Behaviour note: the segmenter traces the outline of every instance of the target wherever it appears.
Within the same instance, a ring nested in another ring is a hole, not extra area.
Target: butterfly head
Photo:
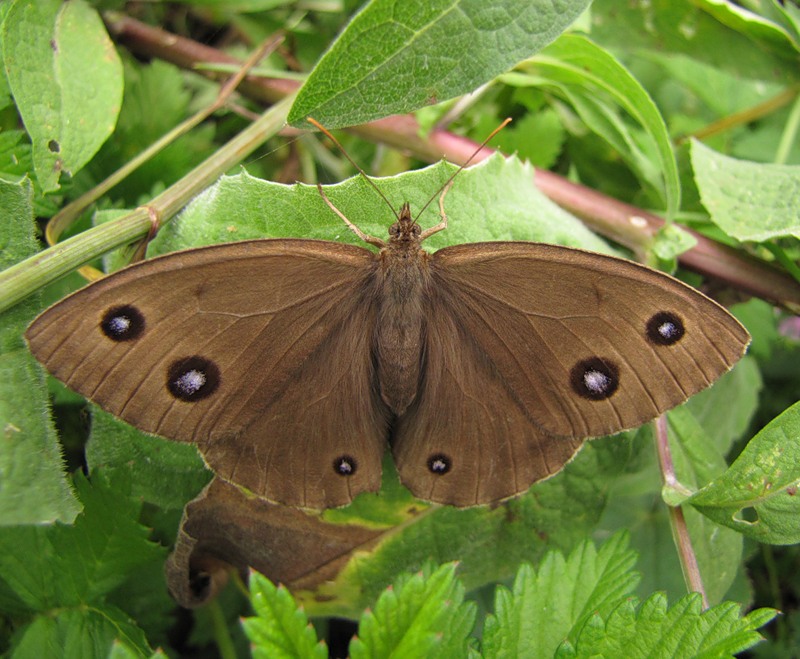
[[[390,243],[395,244],[417,243],[420,241],[421,227],[411,215],[409,203],[405,202],[402,207],[398,219],[389,229]]]

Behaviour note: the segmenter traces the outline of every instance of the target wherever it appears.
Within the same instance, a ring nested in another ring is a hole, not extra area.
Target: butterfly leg
[[[453,180],[451,179],[444,188],[439,199],[439,206],[441,219],[440,223],[423,231],[420,236],[420,241],[424,240],[430,236],[438,232],[447,228],[448,219],[444,209],[444,198],[452,186]]]
[[[367,234],[362,231],[347,218],[328,198],[324,192],[321,185],[317,184],[318,189],[321,196],[325,203],[344,221],[348,228],[356,234],[360,239],[369,244],[382,248],[386,246],[385,241]]]

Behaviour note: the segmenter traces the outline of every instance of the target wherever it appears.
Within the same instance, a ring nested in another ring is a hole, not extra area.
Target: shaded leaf
[[[22,657],[55,656],[91,658],[106,657],[115,638],[123,639],[141,652],[150,652],[141,628],[119,609],[105,602],[105,597],[125,580],[131,571],[147,563],[163,559],[163,549],[147,541],[147,530],[136,522],[139,506],[112,490],[97,476],[91,484],[79,474],[75,484],[84,509],[71,527],[59,523],[49,527],[8,527],[0,530],[0,591],[3,595],[5,611],[14,610],[21,616],[11,653]]]

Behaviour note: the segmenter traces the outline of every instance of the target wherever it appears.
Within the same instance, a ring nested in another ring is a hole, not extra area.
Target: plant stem
[[[201,123],[218,109],[222,108],[241,81],[254,64],[278,46],[280,39],[273,39],[262,44],[234,74],[222,85],[214,102],[181,123],[137,155],[99,184],[59,210],[48,223],[46,231],[47,244],[56,245],[60,236],[89,206],[133,172],[172,143]]]
[[[793,105],[784,128],[774,161],[777,164],[785,164],[793,147],[796,142],[798,130],[800,126],[800,95],[798,95]]]
[[[676,139],[675,143],[680,144],[691,138],[701,140],[749,123],[773,113],[797,98],[800,89],[800,85],[795,84],[782,91],[770,99],[751,107],[728,115],[697,130]]]
[[[669,505],[668,508],[673,536],[687,587],[690,592],[697,592],[701,595],[703,608],[709,608],[709,604],[705,590],[683,511],[680,505]],[[664,488],[684,489],[677,480],[668,441],[667,415],[661,415],[656,421],[656,443]]]
[[[236,651],[230,633],[229,627],[226,620],[221,606],[218,599],[214,599],[207,604],[209,614],[211,618],[213,629],[213,636],[222,659],[237,659]]]
[[[7,309],[40,287],[58,279],[98,256],[141,239],[177,214],[188,202],[279,130],[284,123],[294,96],[289,96],[272,107],[258,119],[192,171],[147,204],[119,218],[95,227],[45,250],[0,273],[0,311]]]

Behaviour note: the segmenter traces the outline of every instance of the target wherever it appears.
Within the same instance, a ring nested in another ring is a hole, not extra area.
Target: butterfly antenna
[[[433,200],[437,198],[441,192],[451,184],[453,180],[461,171],[467,167],[478,154],[496,134],[502,130],[502,129],[513,120],[509,117],[504,120],[500,125],[491,132],[487,138],[483,141],[466,161],[456,170],[419,211],[414,221],[416,223],[419,218],[427,207],[431,204]]]
[[[316,127],[334,143],[346,158],[357,170],[370,186],[372,186],[389,207],[394,215],[399,221],[399,216],[389,200],[375,183],[351,157],[339,142],[329,131],[313,118],[307,116],[307,121]]]

